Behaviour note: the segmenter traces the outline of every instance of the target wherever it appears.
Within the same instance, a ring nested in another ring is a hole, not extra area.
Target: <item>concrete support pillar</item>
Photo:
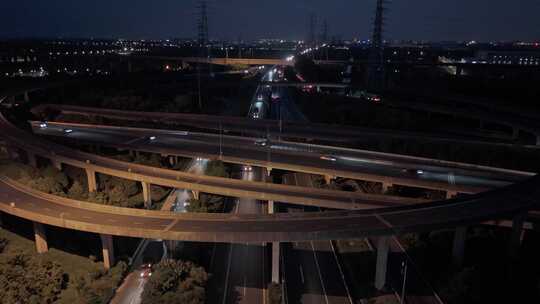
[[[330,184],[333,178],[332,176],[328,175],[324,175],[324,179],[326,183],[326,184]]]
[[[37,165],[37,160],[36,155],[30,152],[27,152],[28,164],[33,167],[35,168],[39,167]]]
[[[446,199],[451,199],[457,196],[458,193],[455,191],[447,191],[446,194]]]
[[[168,156],[168,160],[170,165],[173,166],[175,166],[177,164],[177,160],[176,156]]]
[[[129,150],[129,154],[131,158],[132,156],[134,158],[136,156],[134,151],[133,150]]]
[[[376,289],[381,290],[383,289],[386,283],[387,264],[388,260],[389,244],[390,238],[387,236],[383,236],[378,239],[377,246],[377,262],[376,266],[375,285]]]
[[[29,100],[29,94],[26,90],[26,92],[24,92],[23,97],[24,95],[24,100],[25,102],[29,102],[30,98]]]
[[[33,222],[35,241],[36,245],[36,249],[39,254],[44,253],[48,251],[48,247],[45,229],[45,226],[42,224],[37,222]]]
[[[464,258],[465,244],[467,232],[467,227],[461,226],[462,227],[457,227],[455,231],[453,243],[453,249],[452,254],[454,265],[459,268],[461,268],[463,264]]]
[[[274,214],[274,201],[268,201],[268,214]]]
[[[143,198],[145,207],[148,209],[152,206],[151,191],[151,184],[145,182],[141,182],[142,186],[143,194]]]
[[[51,159],[51,162],[54,167],[60,171],[62,170],[62,164],[61,162],[54,159]]]
[[[96,173],[94,170],[90,169],[86,169],[86,171],[88,182],[88,189],[89,193],[92,192],[96,192],[97,190]]]
[[[394,185],[390,183],[383,182],[382,185],[382,193],[385,193],[389,191],[389,189]]]
[[[115,262],[114,253],[114,246],[113,239],[112,235],[102,234],[100,234],[101,239],[102,243],[102,249],[104,268],[108,270],[109,269],[113,266]]]
[[[528,213],[525,212],[515,215],[512,221],[512,231],[511,236],[509,242],[509,255],[512,257],[517,257],[521,243],[522,238],[523,226],[524,222]]]
[[[273,242],[272,245],[272,282],[275,283],[280,283],[280,242]]]
[[[267,167],[266,169],[267,177],[269,177],[271,175],[272,169],[271,167]]]
[[[196,190],[192,190],[192,195],[194,199],[199,200],[200,198],[200,191]]]

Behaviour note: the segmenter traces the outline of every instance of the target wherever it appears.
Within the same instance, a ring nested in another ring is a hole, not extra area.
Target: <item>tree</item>
[[[161,156],[157,154],[152,154],[149,156],[145,156],[144,154],[140,153],[138,153],[133,162],[139,164],[148,166],[157,167],[159,168],[162,167],[161,158]]]
[[[281,285],[276,283],[270,283],[268,286],[268,295],[267,293],[268,299],[268,303],[271,304],[281,304],[282,294],[282,292]]]
[[[225,166],[223,162],[219,160],[214,160],[209,162],[208,163],[205,172],[205,174],[209,176],[222,177],[229,177],[229,175]]]
[[[186,210],[187,212],[198,213],[208,213],[208,209],[206,205],[201,200],[195,199],[190,199],[188,200],[189,204],[186,206]]]
[[[43,169],[41,173],[43,177],[50,177],[63,188],[66,188],[69,184],[69,180],[66,174],[65,174],[56,168],[52,166],[48,166],[44,169]]]
[[[189,199],[189,205],[185,207],[188,212],[201,213],[215,213],[220,212],[223,208],[223,202],[224,198],[220,196],[214,195],[205,194],[201,194],[199,199]]]
[[[18,252],[7,254],[3,253],[0,257],[0,290],[0,298],[3,303],[19,303],[23,304],[30,303],[54,303],[58,298],[58,296],[65,287],[67,282],[67,276],[58,263],[46,260],[41,257],[34,257]]]
[[[169,259],[161,262],[155,266],[153,273],[145,287],[142,296],[142,303],[184,304],[186,303],[193,304],[203,304],[205,301],[205,287],[208,279],[208,275],[204,269],[189,261],[173,260]]]
[[[127,265],[124,261],[120,261],[112,268],[108,271],[106,271],[102,268],[97,268],[85,274],[75,277],[72,283],[78,295],[78,303],[85,304],[103,304],[113,295],[113,288],[119,285],[127,270]]]
[[[129,198],[128,194],[124,185],[124,184],[120,183],[113,186],[111,190],[109,192],[109,203],[116,205],[122,206],[127,205],[127,202]]]
[[[0,239],[0,253],[2,253],[7,246],[9,242],[7,239],[1,238]]]
[[[79,181],[75,181],[70,188],[68,192],[68,196],[71,198],[78,200],[85,199],[88,195],[88,194],[85,188],[83,188],[83,187]]]
[[[90,192],[88,196],[88,201],[91,202],[101,204],[108,204],[109,199],[107,194],[103,192],[99,192],[93,191],[94,192]]]

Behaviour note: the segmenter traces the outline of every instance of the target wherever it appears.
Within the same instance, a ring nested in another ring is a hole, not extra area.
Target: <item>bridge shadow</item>
[[[358,252],[334,253],[330,250],[318,250],[316,245],[315,251],[310,248],[293,248],[291,244],[286,244],[283,250],[284,254],[284,266],[287,294],[289,303],[302,303],[304,297],[313,295],[322,297],[326,296],[330,297],[347,299],[347,292],[342,282],[341,273],[338,267],[338,261],[349,291],[354,303],[380,295],[392,295],[394,290],[399,293],[403,282],[401,263],[405,257],[402,253],[389,253],[387,276],[387,286],[384,291],[379,291],[374,287],[376,262],[376,253],[368,250]],[[427,297],[434,295],[424,281],[415,273],[413,267],[409,266],[406,291],[408,296]],[[324,283],[324,289],[320,287]],[[317,262],[314,261],[317,256]]]
[[[102,261],[102,246],[100,237],[98,234],[62,228],[48,225],[44,225],[47,238],[47,242],[49,249],[53,248],[63,252],[87,258],[91,257],[94,261]],[[2,213],[2,229],[6,230],[30,241],[35,242],[33,226],[33,222],[25,219]],[[129,256],[133,253],[138,243],[139,239],[126,237],[114,237],[115,255],[117,261],[122,260],[127,260]]]

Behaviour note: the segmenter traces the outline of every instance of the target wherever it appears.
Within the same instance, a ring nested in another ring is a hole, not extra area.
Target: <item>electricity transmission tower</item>
[[[198,7],[197,7],[199,11],[199,17],[197,21],[198,35],[198,42],[200,47],[204,47],[207,45],[208,41],[208,22],[207,5],[206,1],[200,1]]]
[[[384,47],[383,43],[384,15],[386,9],[385,4],[386,4],[385,0],[377,0],[372,36],[371,47],[369,52],[367,81],[368,89],[373,90],[382,90],[384,86]]]
[[[209,59],[209,53],[208,44],[209,40],[208,29],[208,23],[207,4],[204,0],[199,2],[197,9],[199,10],[199,16],[197,22],[198,35],[199,53],[199,57]],[[197,72],[198,94],[198,101],[199,109],[202,110],[201,82],[201,61],[197,65]]]

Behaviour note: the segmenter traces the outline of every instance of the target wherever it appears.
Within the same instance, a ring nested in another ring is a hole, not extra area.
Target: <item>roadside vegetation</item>
[[[200,193],[199,199],[192,198],[188,201],[189,203],[186,207],[186,211],[196,213],[216,213],[223,212],[224,208],[225,197],[218,195],[212,194]],[[205,169],[205,175],[211,176],[228,178],[230,175],[229,170],[222,161],[217,160],[209,161]]]
[[[283,295],[282,292],[282,287],[280,284],[274,283],[270,283],[267,288],[267,303],[270,304],[281,304]]]
[[[42,192],[72,199],[86,201],[99,204],[130,208],[144,208],[144,202],[140,185],[135,181],[128,180],[101,174],[97,174],[98,187],[98,191],[92,192],[88,192],[88,185],[86,174],[81,170],[69,167],[65,170],[61,171],[52,166],[48,166],[36,168],[20,163],[11,161],[1,165],[2,173],[11,178],[36,190]],[[167,189],[157,186],[151,186],[151,195],[154,202],[157,202],[153,208],[159,208],[159,203],[165,199],[168,193]]]
[[[126,263],[121,261],[109,271],[104,270],[102,263],[95,262],[89,259],[51,248],[48,253],[40,254],[35,253],[35,246],[32,241],[12,233],[6,230],[0,229],[0,287],[0,303],[36,304],[41,303],[71,304],[75,303],[90,304],[106,304],[126,273],[127,267]]]
[[[153,271],[152,275],[146,284],[142,296],[142,304],[149,304],[158,303],[167,304],[201,304],[205,303],[206,293],[205,289],[209,276],[203,268],[190,261],[176,260],[169,259],[161,262],[153,266]]]

